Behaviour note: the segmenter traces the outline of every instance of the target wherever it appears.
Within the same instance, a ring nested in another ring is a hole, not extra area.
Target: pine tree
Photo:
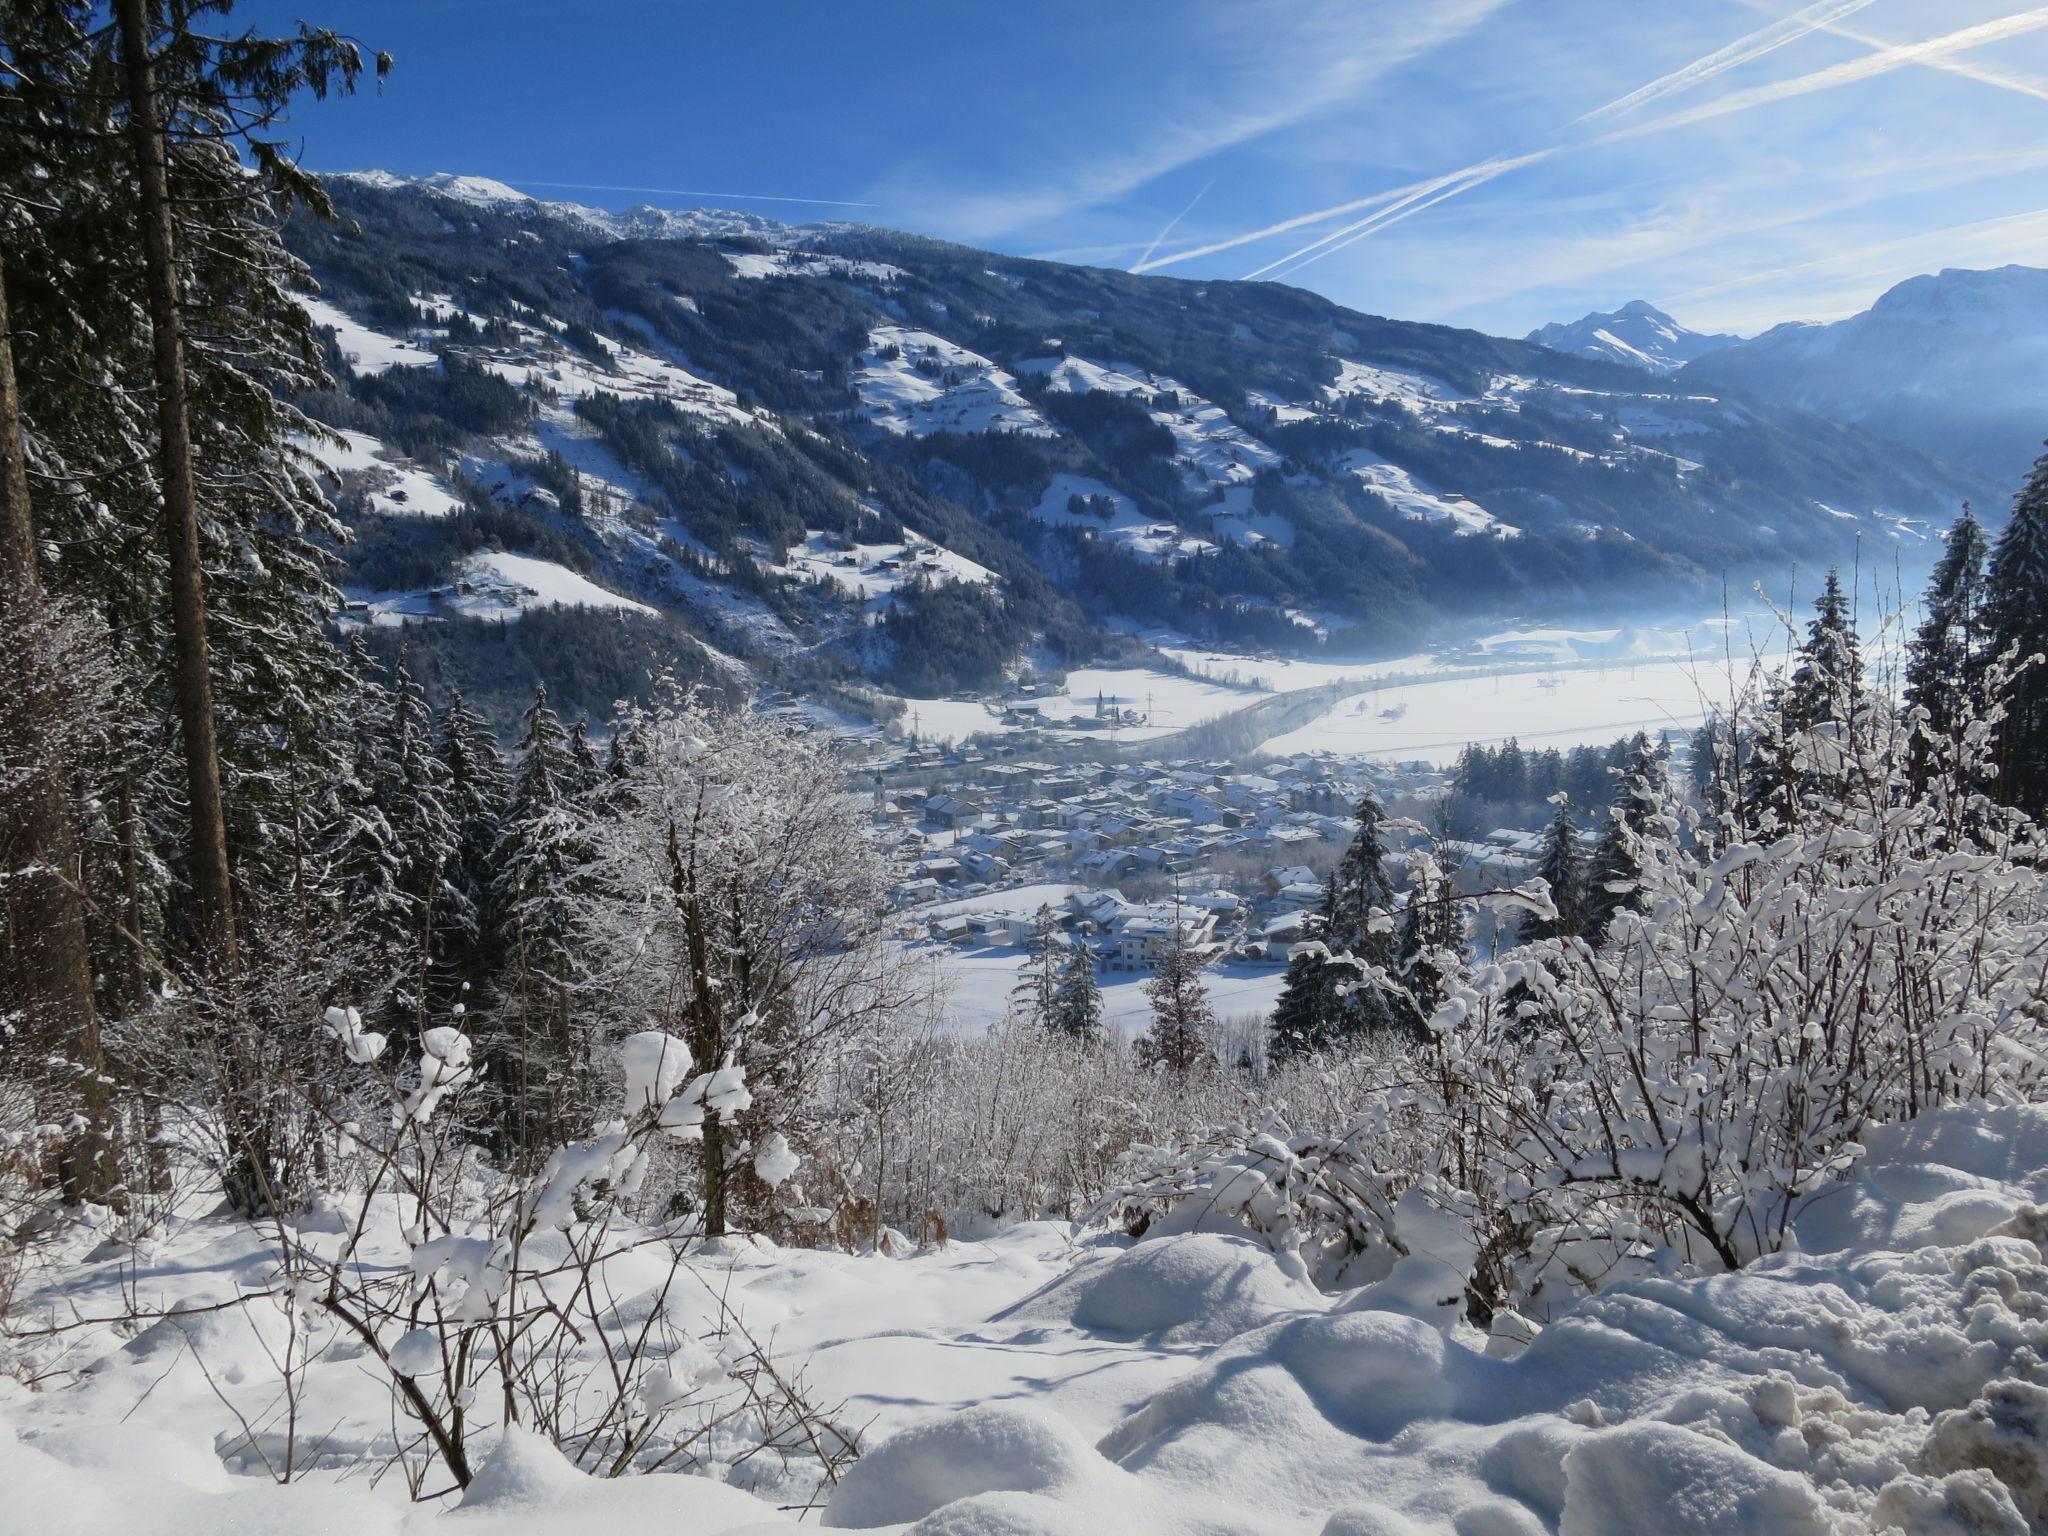
[[[510,1098],[508,1128],[517,1146],[530,1151],[573,1129],[570,1113],[587,1054],[572,1025],[570,993],[575,977],[575,878],[588,859],[585,821],[571,791],[578,773],[570,740],[541,686],[525,715],[512,792],[492,856],[491,903],[497,943],[506,958],[503,1009],[511,1035],[504,1049],[510,1060],[498,1088]]]
[[[1926,711],[1924,734],[1916,734],[1910,745],[1909,775],[1917,787],[1927,783],[1935,743],[1944,743],[1953,757],[1964,722],[1983,717],[1989,700],[1983,695],[1986,654],[1986,563],[1989,551],[1988,539],[1965,501],[1961,514],[1948,532],[1944,552],[1931,577],[1925,601],[1925,615],[1908,649],[1904,693],[1907,704]]]
[[[1216,1064],[1209,1038],[1216,1021],[1202,976],[1202,961],[1176,903],[1175,919],[1164,952],[1146,989],[1152,1010],[1152,1023],[1134,1045],[1140,1066],[1163,1069],[1178,1080]]]
[[[1342,1036],[1338,1021],[1344,1016],[1344,1002],[1337,990],[1341,969],[1330,962],[1326,948],[1318,943],[1303,943],[1293,947],[1270,1027],[1268,1056],[1276,1064],[1329,1048]]]
[[[427,991],[433,963],[444,947],[443,934],[475,930],[475,915],[454,880],[460,837],[457,820],[448,800],[448,774],[434,748],[432,716],[422,688],[412,679],[401,656],[393,665],[386,743],[380,767],[384,775],[376,794],[394,838],[399,862],[399,887],[406,904],[405,925],[397,957],[402,977],[398,1005],[419,1020],[426,1018]]]
[[[1408,1008],[1402,1010],[1406,1026],[1420,1036],[1424,1025],[1442,1002],[1465,963],[1466,934],[1463,914],[1452,877],[1427,854],[1418,852],[1413,859],[1414,876],[1402,916],[1393,968],[1408,991]]]
[[[1070,948],[1053,1001],[1049,1024],[1055,1032],[1086,1044],[1093,1044],[1103,1037],[1103,1000],[1095,975],[1093,948],[1083,939],[1077,938]]]
[[[1806,731],[1825,724],[1846,724],[1862,689],[1862,662],[1848,597],[1842,589],[1837,570],[1830,567],[1798,654],[1782,706],[1790,729]]]
[[[480,986],[495,968],[489,912],[490,860],[509,794],[509,778],[503,754],[483,719],[469,708],[459,691],[452,693],[438,716],[435,745],[446,783],[446,805],[455,830],[454,856],[448,879],[456,899],[452,912],[457,920],[439,927],[452,982]],[[438,999],[438,1003],[454,1002],[453,996]]]
[[[1395,959],[1395,941],[1385,921],[1395,907],[1395,890],[1388,870],[1384,826],[1385,814],[1375,794],[1369,789],[1356,806],[1358,829],[1341,858],[1326,894],[1324,940],[1330,955],[1350,956],[1360,967],[1391,968]],[[1368,987],[1341,994],[1338,985],[1356,975],[1352,968],[1342,967],[1306,986],[1297,1002],[1312,1014],[1320,1014],[1314,1034],[1326,1044],[1346,1035],[1370,1035],[1395,1027],[1397,1011],[1380,990]]]
[[[1555,811],[1544,832],[1536,873],[1547,882],[1557,914],[1555,920],[1524,916],[1517,935],[1522,942],[1581,934],[1585,902],[1585,859],[1578,829],[1570,813],[1569,798],[1561,792],[1551,797]]]
[[[2012,516],[1993,547],[1986,582],[1987,652],[1996,658],[2012,652],[2017,663],[2025,664],[2031,656],[2048,656],[2048,454],[2037,459],[2015,500]],[[2037,819],[2048,816],[2048,664],[2025,666],[2008,686],[1995,754],[1999,771],[1995,789],[1997,798]]]
[[[1036,914],[1027,959],[1011,992],[1012,1007],[1037,1027],[1051,1027],[1062,973],[1060,932],[1055,915],[1049,906],[1041,904]]]
[[[1662,812],[1663,764],[1640,732],[1631,746],[1629,758],[1616,783],[1606,825],[1587,871],[1582,936],[1595,945],[1603,942],[1618,912],[1637,903],[1637,890],[1643,875],[1638,841]]]

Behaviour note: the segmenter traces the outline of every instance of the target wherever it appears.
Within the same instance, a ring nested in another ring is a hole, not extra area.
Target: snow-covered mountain
[[[1886,292],[1866,311],[1832,323],[1787,323],[1705,357],[1686,368],[1684,383],[1699,388],[1736,388],[1763,400],[1822,413],[1919,449],[2012,490],[2048,435],[2048,269],[2012,265],[1990,270],[1950,269],[1906,280]]]
[[[1738,336],[1694,332],[1646,301],[1635,299],[1615,311],[1589,314],[1576,322],[1547,324],[1529,333],[1526,340],[1561,352],[1623,363],[1666,374],[1698,358],[1739,341]]]
[[[341,578],[361,623],[426,625],[413,644],[457,648],[512,633],[542,663],[599,634],[615,649],[639,642],[850,706],[855,689],[930,697],[995,686],[1029,654],[1071,667],[1129,652],[1131,628],[1162,625],[1217,649],[1401,655],[1453,625],[1699,600],[1722,583],[1848,557],[1858,533],[1922,554],[1948,508],[1987,489],[1839,423],[1539,345],[1362,314],[1280,285],[1176,281],[997,255],[869,227],[547,202],[485,177],[361,174],[331,179],[341,223],[294,222],[288,235],[320,287],[306,302],[345,388],[310,404],[338,436],[319,444],[358,531]],[[590,686],[598,708],[633,680],[625,663]],[[471,694],[491,685],[467,652]]]

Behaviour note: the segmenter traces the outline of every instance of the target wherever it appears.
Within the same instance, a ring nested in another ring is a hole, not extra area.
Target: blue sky
[[[245,0],[235,19],[260,27],[303,19],[342,28],[397,57],[383,92],[301,109],[294,126],[312,168],[485,174],[535,194],[608,206],[720,204],[793,219],[849,217],[1014,252],[1191,277],[1279,277],[1373,312],[1512,333],[1644,296],[1697,328],[1753,331],[1785,318],[1830,318],[1861,308],[1895,280],[1944,266],[2048,265],[2048,5],[1982,0],[1067,0],[1011,5],[962,0],[740,0]]]

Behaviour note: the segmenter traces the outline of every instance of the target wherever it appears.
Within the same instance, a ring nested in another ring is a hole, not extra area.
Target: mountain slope
[[[1768,402],[1822,413],[1861,426],[1883,438],[1936,456],[1997,486],[2000,506],[2048,437],[2048,269],[2008,266],[1991,270],[1948,269],[1898,283],[1863,313],[1832,323],[1787,323],[1687,366],[1679,381],[1689,389],[1737,389]]]
[[[1645,301],[1635,300],[1612,312],[1589,314],[1576,322],[1547,324],[1529,333],[1526,340],[1556,351],[1619,362],[1662,374],[1671,372],[1708,353],[1738,342],[1739,336],[1702,333],[1688,329]]]
[[[1927,459],[1798,410],[1763,410],[1735,395],[1677,388],[1632,368],[1460,330],[1367,316],[1281,285],[1186,282],[1004,257],[887,231],[545,205],[492,182],[365,175],[334,180],[340,224],[294,223],[289,237],[321,286],[313,313],[332,330],[342,389],[309,404],[346,438],[324,447],[358,531],[344,579],[365,622],[497,623],[570,595],[622,634],[662,623],[709,648],[697,661],[859,707],[882,695],[989,687],[1029,651],[1054,668],[1131,651],[1129,624],[1166,624],[1220,647],[1398,654],[1441,630],[1505,614],[1551,616],[1689,600],[1802,563],[1847,557],[1859,532],[1915,548],[1968,485]],[[486,551],[550,563],[564,574],[479,558]]]

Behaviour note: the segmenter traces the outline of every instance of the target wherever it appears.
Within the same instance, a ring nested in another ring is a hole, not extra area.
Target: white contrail
[[[1574,124],[1594,122],[1631,111],[1639,106],[1683,90],[1774,51],[1867,7],[1874,0],[1820,0],[1802,10],[1776,21],[1574,120]]]
[[[554,181],[522,180],[508,184],[519,186],[537,186],[553,189],[639,193],[690,198],[754,201],[864,208],[880,207],[877,203],[838,199],[688,190],[658,187],[602,184],[569,183]]]
[[[1135,272],[1143,270],[1144,263],[1149,260],[1160,244],[1201,200],[1216,182],[1213,177],[1190,200],[1186,206],[1170,220],[1154,237],[1131,270]]]
[[[1235,237],[1164,256],[1132,269],[1150,270],[1231,249],[1340,216],[1372,210],[1368,216],[1256,269],[1259,276],[1319,251],[1324,255],[1444,199],[1433,194],[1453,185],[1452,197],[1512,169],[1551,158],[1571,148],[1592,147],[1730,114],[1791,97],[1868,78],[1911,64],[1936,64],[1956,53],[2048,26],[2048,6],[1916,43],[1891,46],[1873,55],[1771,85],[1755,87],[1691,109],[1566,145],[1555,145],[1504,161],[1497,158],[1372,196],[1288,219]],[[1826,0],[1761,29],[1580,117],[1576,123],[1594,122],[1677,92],[1835,23],[1870,0]]]
[[[1913,64],[1935,64],[1953,54],[2048,27],[2048,5],[1916,43],[1890,45],[1882,51],[1787,80],[1751,88],[1642,123],[1630,125],[1572,145],[1537,151],[1511,162],[1486,162],[1444,178],[1449,189],[1422,202],[1385,209],[1272,261],[1246,276],[1262,276],[1284,267],[1286,275],[1462,192],[1490,181],[1508,169],[1550,158],[1570,148],[1592,148],[1752,110],[1778,101],[1865,80]]]
[[[2048,101],[2048,83],[1958,57],[1939,57],[1916,61],[1929,67],[1976,83],[1989,85],[2038,100]],[[1896,42],[1833,22],[1825,22],[1820,30],[1845,41],[1879,52],[1885,52],[1897,46]],[[1767,10],[1767,0],[1743,0],[1752,10]]]
[[[1316,240],[1245,274],[1243,280],[1253,280],[1324,246],[1333,251],[1386,225],[1395,223],[1512,170],[1551,157],[1561,151],[1548,149],[1509,159],[1498,158],[1401,189],[1395,199],[1358,220],[1328,232]]]
[[[1750,88],[1594,141],[1594,143],[1711,120],[1790,98],[1861,81],[1913,64],[1935,64],[1953,54],[2007,40],[2048,27],[2048,6],[2041,6],[1916,43],[1894,44],[1881,52],[1850,60],[1794,79]]]

